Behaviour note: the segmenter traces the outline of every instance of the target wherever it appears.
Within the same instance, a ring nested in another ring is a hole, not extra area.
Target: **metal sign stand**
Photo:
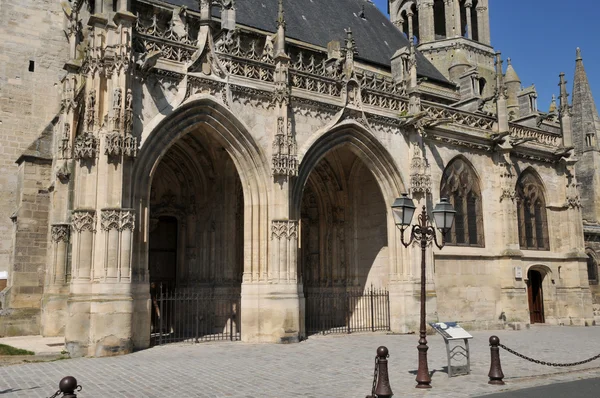
[[[448,377],[470,374],[470,357],[469,344],[468,340],[473,337],[455,322],[446,322],[444,323],[430,323],[430,326],[443,337],[445,341],[448,361]],[[453,361],[456,362],[462,358],[466,359],[466,365],[452,365]],[[451,342],[455,344],[452,348],[451,346]],[[464,347],[460,342],[462,339]]]

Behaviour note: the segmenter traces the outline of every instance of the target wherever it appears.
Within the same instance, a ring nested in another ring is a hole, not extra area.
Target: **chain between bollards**
[[[489,374],[489,380],[488,384],[499,385],[503,385],[505,384],[503,380],[504,376],[501,366],[500,357],[499,350],[500,352],[500,339],[496,336],[491,336],[489,340],[490,345],[491,357],[491,362]]]
[[[82,386],[77,384],[77,380],[72,376],[65,376],[59,383],[59,390],[53,395],[49,398],[78,398],[74,391],[82,391]],[[58,396],[62,393],[63,395],[60,397]]]
[[[388,368],[388,364],[389,350],[384,346],[380,346],[377,350],[377,355],[375,359],[375,366],[373,386],[371,394],[365,398],[391,398],[393,395],[389,381]]]

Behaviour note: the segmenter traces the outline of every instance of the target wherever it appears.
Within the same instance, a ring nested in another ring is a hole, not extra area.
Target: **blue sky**
[[[544,112],[548,109],[552,94],[558,95],[559,72],[565,72],[568,83],[568,89],[571,94],[575,62],[576,47],[580,47],[587,75],[596,101],[600,101],[600,36],[596,30],[600,28],[600,0],[573,0],[569,1],[549,0],[490,0],[491,43],[497,51],[501,51],[504,59],[510,57],[514,67],[524,86],[535,84],[538,94],[538,108]],[[387,0],[373,0],[376,5],[387,15]]]

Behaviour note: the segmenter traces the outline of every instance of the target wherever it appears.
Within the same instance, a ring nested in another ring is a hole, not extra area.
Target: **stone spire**
[[[574,145],[578,154],[584,151],[592,149],[597,151],[597,137],[600,132],[600,120],[593,96],[591,91],[581,55],[581,50],[577,47],[576,60],[576,67],[573,88],[572,111],[572,119],[574,135]],[[563,89],[566,94],[566,87],[561,87],[561,112],[563,109]]]
[[[557,110],[556,95],[553,94],[552,97],[551,103],[549,109],[549,113],[553,113],[557,112]]]
[[[504,80],[506,86],[507,98],[508,110],[509,114],[514,113],[512,114],[518,115],[519,111],[518,94],[521,89],[521,81],[516,72],[513,66],[510,57],[507,60],[507,68],[505,73]]]
[[[568,147],[573,147],[573,125],[571,115],[571,110],[569,104],[568,98],[569,94],[567,92],[566,85],[565,74],[561,72],[559,76],[560,80],[559,84],[560,90],[560,96],[559,113],[562,133],[563,139],[563,146]]]
[[[275,57],[287,57],[287,54],[285,52],[285,30],[286,24],[283,4],[283,0],[278,0],[278,7],[277,30],[277,37],[275,51]]]
[[[498,132],[502,133],[509,131],[509,123],[505,82],[504,83],[503,67],[503,63],[501,53],[497,51],[496,56],[495,64],[496,70],[496,99],[498,123]]]

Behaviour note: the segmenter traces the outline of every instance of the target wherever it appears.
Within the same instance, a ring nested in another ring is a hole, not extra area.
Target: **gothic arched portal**
[[[199,127],[173,144],[161,161],[153,177],[150,199],[150,247],[149,268],[151,282],[168,284],[177,288],[197,288],[207,286],[237,286],[241,284],[243,268],[243,240],[238,232],[243,230],[243,198],[240,179],[231,158],[223,148]],[[157,252],[153,248],[168,247],[168,256]],[[158,229],[170,227],[168,235]]]
[[[230,155],[199,125],[189,133],[176,141],[164,155],[154,174],[150,196],[150,222],[148,267],[153,305],[152,310],[152,328],[155,336],[170,341],[192,338],[196,339],[213,338],[239,339],[238,315],[243,271],[243,197],[240,179]]]
[[[319,161],[310,174],[303,193],[301,205],[301,229],[299,271],[306,296],[306,317],[307,333],[336,328],[369,328],[371,317],[360,317],[365,311],[366,300],[361,296],[367,288],[387,288],[389,273],[389,253],[387,233],[387,208],[376,179],[359,157],[344,145],[330,151]]]

